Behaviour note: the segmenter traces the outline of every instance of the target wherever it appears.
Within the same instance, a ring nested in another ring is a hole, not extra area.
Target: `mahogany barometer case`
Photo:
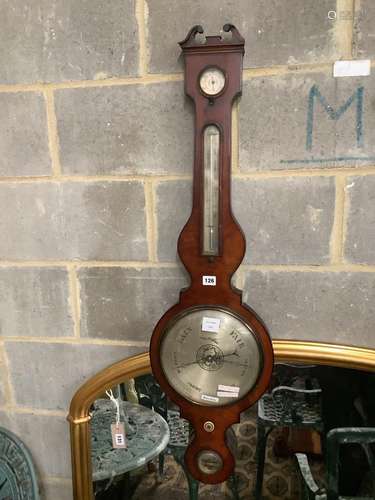
[[[225,480],[233,471],[234,459],[226,440],[226,432],[229,426],[239,421],[240,413],[258,400],[268,386],[272,372],[273,356],[272,344],[267,329],[257,314],[242,302],[241,292],[231,286],[231,277],[242,261],[245,251],[245,238],[231,211],[230,179],[231,173],[231,118],[233,102],[241,93],[244,40],[233,25],[228,24],[223,27],[225,36],[203,36],[203,28],[195,25],[180,44],[185,62],[185,93],[193,100],[195,111],[195,141],[192,212],[178,239],[178,252],[181,260],[190,275],[190,286],[180,292],[179,302],[164,314],[153,331],[150,346],[151,365],[155,377],[170,399],[180,407],[181,416],[189,420],[194,431],[185,455],[185,462],[191,474],[202,482],[217,483]]]

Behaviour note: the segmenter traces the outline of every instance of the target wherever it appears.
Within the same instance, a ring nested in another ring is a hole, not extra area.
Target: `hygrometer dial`
[[[224,89],[226,78],[225,80],[225,75],[221,69],[215,67],[211,67],[205,69],[200,76],[199,82],[201,90],[207,95],[214,96],[220,93]]]
[[[234,313],[218,307],[210,308],[195,308],[185,311],[167,325],[161,344],[161,365],[168,382],[178,393],[191,402],[204,406],[223,406],[232,404],[240,399],[250,391],[256,383],[262,368],[262,353],[256,337],[250,326]]]

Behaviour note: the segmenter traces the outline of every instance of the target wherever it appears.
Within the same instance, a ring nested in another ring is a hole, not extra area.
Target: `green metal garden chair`
[[[190,426],[188,421],[180,417],[178,409],[171,408],[166,396],[155,379],[152,375],[145,375],[136,378],[134,382],[139,404],[152,408],[163,416],[169,425],[170,435],[169,443],[167,447],[167,453],[170,453],[178,464],[182,467],[188,482],[189,496],[190,500],[198,500],[199,490],[199,482],[192,477],[185,466],[184,455],[190,439]],[[228,480],[228,485],[235,500],[239,500],[236,477],[234,473]],[[228,438],[232,444],[235,448],[236,438],[232,429],[229,429]],[[159,458],[159,473],[163,474],[164,457],[163,453]],[[127,384],[127,392],[129,392],[129,384]]]
[[[320,487],[318,486],[311,472],[307,458],[305,454],[296,454],[301,479],[302,489],[302,500],[364,500],[375,499],[375,465],[373,453],[371,447],[375,442],[375,428],[357,427],[351,427],[349,428],[339,428],[333,429],[326,435],[325,450],[325,465],[326,487]],[[340,458],[340,452],[341,446],[357,444],[362,447],[364,452],[363,455],[367,459],[370,476],[370,481],[372,488],[372,492],[371,496],[341,496],[339,490]]]
[[[258,402],[256,455],[257,465],[254,498],[258,500],[262,499],[262,491],[264,471],[267,440],[270,433],[277,428],[312,429],[322,434],[323,429],[323,423],[321,411],[321,395],[322,391],[317,380],[314,376],[314,365],[295,365],[282,363],[275,365],[273,377],[271,384],[273,388],[262,396]]]

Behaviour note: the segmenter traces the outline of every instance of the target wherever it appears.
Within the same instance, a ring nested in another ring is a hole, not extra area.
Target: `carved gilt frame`
[[[127,379],[151,372],[148,353],[143,353],[120,361],[106,368],[85,382],[76,392],[71,402],[68,418],[70,425],[72,470],[74,500],[93,500],[90,436],[90,423],[89,409],[92,404],[105,390]],[[330,365],[369,371],[375,371],[375,350],[361,347],[324,343],[288,340],[274,340],[273,344],[275,356],[275,361],[291,361]]]

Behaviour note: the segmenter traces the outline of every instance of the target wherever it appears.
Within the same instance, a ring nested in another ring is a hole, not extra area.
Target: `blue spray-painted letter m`
[[[315,98],[317,98],[324,109],[332,120],[337,121],[348,109],[352,105],[355,100],[356,102],[356,137],[357,147],[361,147],[363,144],[363,99],[364,87],[358,87],[351,97],[336,111],[328,103],[325,97],[321,94],[317,85],[313,85],[309,93],[307,120],[306,145],[306,150],[311,150],[313,143],[314,111]]]

